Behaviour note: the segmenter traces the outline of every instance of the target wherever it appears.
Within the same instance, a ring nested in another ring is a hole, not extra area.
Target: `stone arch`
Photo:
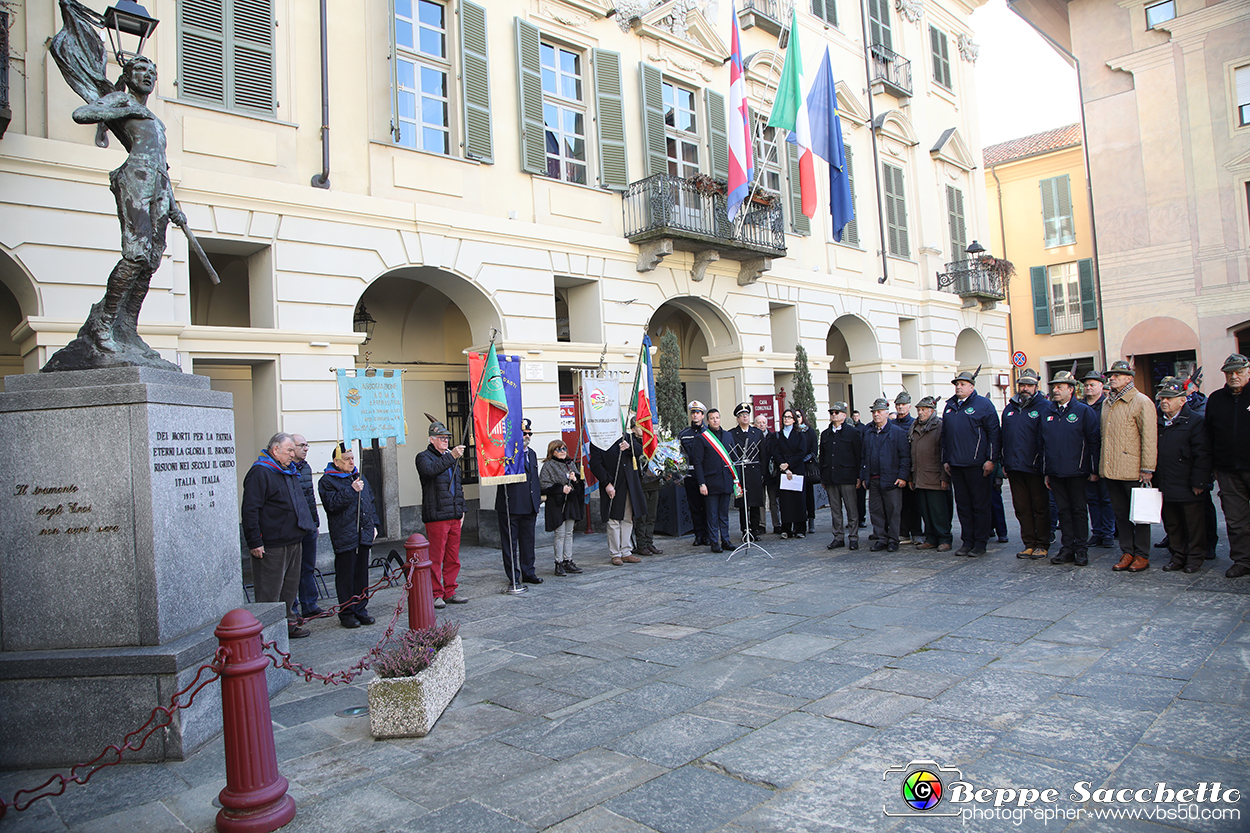
[[[40,296],[33,279],[17,258],[0,246],[0,375],[19,374],[24,370],[20,344],[14,341],[11,333],[26,319],[40,314]]]
[[[681,349],[681,378],[686,387],[687,402],[692,399],[723,405],[735,397],[732,378],[722,374],[714,380],[708,369],[706,357],[740,351],[741,340],[740,334],[727,315],[716,305],[704,298],[689,296],[679,296],[666,300],[655,312],[648,323],[648,331],[653,343],[658,346],[665,331],[671,329],[677,335]]]
[[[375,332],[376,347],[398,354],[394,361],[464,361],[459,351],[470,345],[488,343],[493,329],[506,339],[504,317],[493,300],[468,278],[439,268],[422,266],[406,266],[390,270],[374,278],[361,294],[356,306],[363,304],[376,321]],[[449,323],[453,330],[461,330],[467,337],[454,336],[453,340],[462,346],[455,348],[455,359],[444,350],[441,358],[409,359],[405,357],[428,353],[433,347],[430,330],[421,328],[419,322],[432,322],[454,307]]]
[[[882,386],[880,359],[881,353],[879,340],[871,324],[859,314],[846,313],[834,319],[826,335],[825,348],[830,360],[828,379],[830,401],[847,400],[853,408],[867,414],[866,408]]]
[[[898,110],[889,110],[877,116],[874,122],[874,129],[881,135],[895,140],[908,147],[915,146],[920,142],[917,133],[909,118]]]
[[[985,339],[978,330],[971,328],[964,328],[958,335],[955,348],[955,357],[957,365],[957,372],[969,371],[974,372],[981,366],[982,371],[975,381],[977,391],[984,394],[991,390],[992,376],[984,370],[990,366],[990,353]]]
[[[0,245],[0,283],[11,293],[19,308],[21,317],[41,316],[43,314],[41,297],[33,277],[12,250]]]
[[[1122,340],[1119,356],[1131,356],[1187,350],[1197,350],[1200,346],[1199,337],[1189,325],[1178,319],[1168,316],[1156,316],[1141,321],[1131,328]]]

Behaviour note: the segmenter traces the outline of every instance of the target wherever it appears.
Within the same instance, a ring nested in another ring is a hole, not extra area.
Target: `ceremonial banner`
[[[401,446],[405,441],[405,427],[402,391],[402,371],[375,371],[375,375],[363,375],[357,370],[355,375],[348,375],[348,369],[340,368],[336,371],[343,427],[343,438],[347,443],[359,439],[363,445],[369,445],[373,439],[384,440],[392,435]]]
[[[654,390],[654,380],[650,349],[652,345],[648,335],[644,334],[636,376],[632,407],[638,424],[642,430],[642,442],[644,454],[649,462],[654,455],[659,443],[655,429],[653,416]]]
[[[525,481],[522,429],[522,411],[519,356],[497,356],[493,345],[487,354],[469,353],[470,389],[474,391],[473,423],[480,485],[487,486]]]
[[[586,432],[589,442],[602,450],[607,450],[622,436],[621,411],[619,396],[619,379],[615,372],[601,378],[594,373],[583,371],[582,378],[583,412],[585,419]]]

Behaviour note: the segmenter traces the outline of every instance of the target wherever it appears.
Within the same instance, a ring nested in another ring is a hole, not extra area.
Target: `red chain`
[[[384,586],[392,588],[395,584],[395,577],[389,572],[389,563],[384,569],[384,576],[374,584],[367,587],[359,594],[340,604],[334,605],[313,616],[303,617],[296,620],[300,625],[313,620],[325,618],[336,614],[344,608],[351,606],[361,601],[368,601],[375,592]],[[404,588],[410,586],[410,578]]]
[[[19,790],[10,802],[0,799],[0,820],[10,807],[19,812],[24,811],[38,799],[62,795],[69,783],[84,785],[101,769],[119,764],[124,754],[141,750],[150,736],[158,730],[169,726],[175,712],[189,707],[203,688],[219,679],[221,668],[228,655],[227,649],[219,647],[210,662],[200,666],[193,680],[185,687],[173,695],[169,707],[159,706],[153,710],[149,719],[144,725],[129,733],[123,738],[122,745],[110,745],[95,758],[88,762],[71,767],[68,777],[58,772],[34,789]],[[185,703],[180,703],[178,699],[190,691],[190,695]],[[212,671],[211,675],[201,681],[205,671]],[[113,760],[103,760],[110,754],[114,756]],[[31,797],[23,800],[23,796]]]

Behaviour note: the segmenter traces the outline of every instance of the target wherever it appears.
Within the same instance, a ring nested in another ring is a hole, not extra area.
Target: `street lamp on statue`
[[[147,39],[159,24],[159,20],[151,17],[143,6],[133,0],[117,0],[116,5],[109,7],[103,14],[102,23],[107,32],[116,62],[120,66],[124,65],[126,60],[141,55]],[[128,52],[122,49],[123,44],[122,35],[137,37],[138,43],[135,52]]]

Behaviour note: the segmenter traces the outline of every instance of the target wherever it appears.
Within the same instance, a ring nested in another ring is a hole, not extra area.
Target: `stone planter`
[[[368,684],[368,698],[371,733],[377,739],[404,737],[422,737],[427,735],[463,684],[466,675],[462,639],[458,636],[439,652],[429,667],[414,676],[395,678],[376,678]]]

